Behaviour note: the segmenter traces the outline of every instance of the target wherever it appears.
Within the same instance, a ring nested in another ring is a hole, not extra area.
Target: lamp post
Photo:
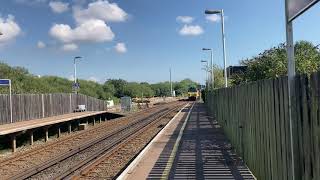
[[[209,69],[209,66],[208,61],[204,60],[201,60],[202,63],[206,63],[206,68],[202,69],[205,70],[206,74],[206,86],[208,86],[209,77],[208,73],[209,75],[208,67]]]
[[[224,67],[225,86],[226,87],[228,86],[227,81],[228,81],[227,78],[227,67],[226,63],[227,65],[226,51],[225,32],[224,15],[224,10],[222,9],[220,10],[207,10],[206,9],[205,14],[220,14],[221,18],[222,30],[222,35],[223,51]]]
[[[75,56],[77,57],[74,57],[74,84],[75,88],[74,86],[75,90],[75,94],[77,94],[77,87],[78,89],[77,80],[77,73],[76,64],[76,60],[83,58],[79,56]]]
[[[173,92],[172,79],[172,72],[170,67],[169,71],[170,75],[170,94],[172,98],[173,96]]]
[[[204,48],[201,50],[206,51],[210,51],[211,55],[210,72],[211,70],[211,84],[213,90],[214,88],[214,78],[213,63],[213,49],[209,48]]]

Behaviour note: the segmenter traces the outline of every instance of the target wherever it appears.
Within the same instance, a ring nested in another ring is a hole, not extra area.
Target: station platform
[[[236,155],[230,143],[226,137],[222,129],[215,120],[208,117],[204,104],[200,103],[196,103],[186,107],[179,112],[170,122],[148,145],[121,174],[117,179],[206,179],[256,179],[241,158]]]
[[[49,127],[55,126],[57,130],[57,136],[60,137],[61,135],[61,125],[67,122],[68,128],[68,132],[71,133],[72,129],[72,122],[85,119],[88,121],[92,121],[94,125],[96,121],[100,122],[108,119],[108,116],[115,117],[119,117],[123,115],[111,113],[106,111],[87,111],[85,112],[79,112],[60,115],[49,117],[18,122],[13,123],[9,124],[0,125],[0,136],[6,136],[6,135],[10,136],[11,146],[12,148],[12,152],[16,152],[17,146],[17,136],[26,133],[29,137],[30,145],[33,145],[34,140],[33,135],[34,137],[34,132],[38,129],[43,128],[45,133],[45,141],[48,141],[49,137]]]
[[[0,125],[0,135],[4,135],[11,134],[19,132],[37,128],[56,124],[71,121],[77,119],[100,115],[108,112],[104,111],[98,111],[92,112],[86,111],[88,112],[82,112],[72,113],[61,115],[44,118],[24,121],[8,124]]]

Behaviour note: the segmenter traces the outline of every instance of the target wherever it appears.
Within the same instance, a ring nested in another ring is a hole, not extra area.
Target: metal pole
[[[74,83],[78,82],[77,81],[76,72],[76,59],[74,59]]]
[[[11,80],[9,80],[9,87],[10,95],[9,93],[10,105],[10,122],[13,123],[13,119],[12,104],[12,93]]]
[[[172,71],[171,73],[171,68],[169,69],[170,75],[170,93],[172,98],[173,94],[173,90],[172,87],[173,89],[172,84],[172,73],[171,75]]]
[[[209,63],[207,60],[207,64],[206,69],[207,67],[206,72],[206,84],[208,88],[209,85],[209,73],[210,75],[209,70]]]
[[[222,8],[221,12],[222,28],[222,35],[223,47],[223,51],[224,65],[224,69],[225,83],[225,87],[228,87],[227,72],[227,65],[226,50],[226,45],[224,44],[226,44],[225,40],[226,42],[225,33],[224,17],[224,11]]]
[[[211,49],[211,68],[210,66],[211,71],[212,85],[212,89],[214,89],[214,80],[215,82],[214,75],[213,61],[213,49]]]
[[[295,180],[295,166],[294,147],[293,126],[293,117],[294,109],[292,105],[293,105],[293,100],[295,93],[294,89],[295,85],[294,76],[295,78],[295,64],[294,51],[293,30],[292,22],[288,21],[289,17],[288,0],[285,0],[285,5],[286,13],[285,11],[286,21],[285,19],[286,25],[286,33],[287,47],[288,69],[288,103],[290,131],[290,140],[291,156],[292,162],[291,160],[292,172],[292,179]]]
[[[74,90],[76,95],[77,93],[77,89],[76,85],[77,81],[76,72],[76,58],[74,58],[74,87],[75,85]]]

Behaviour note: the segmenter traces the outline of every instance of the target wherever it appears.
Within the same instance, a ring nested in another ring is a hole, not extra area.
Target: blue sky
[[[0,40],[0,60],[14,66],[22,66],[28,68],[31,73],[38,75],[56,75],[68,78],[72,77],[73,71],[72,60],[74,56],[83,56],[83,60],[78,65],[78,77],[85,79],[94,79],[102,82],[109,78],[121,78],[129,81],[152,82],[166,81],[169,77],[169,70],[171,66],[173,73],[173,80],[177,81],[187,78],[203,83],[205,77],[201,67],[200,59],[209,59],[209,55],[200,50],[204,47],[214,47],[214,62],[222,66],[222,57],[220,24],[219,19],[208,20],[204,14],[204,9],[224,9],[226,17],[226,29],[228,65],[234,65],[239,64],[239,60],[251,57],[262,51],[285,41],[284,6],[284,0],[255,1],[249,0],[236,1],[206,0],[114,0],[110,1],[82,0],[62,0],[58,1],[42,0],[9,0],[0,2],[0,31],[7,32],[8,37],[2,36]],[[318,3],[294,22],[294,40],[310,40],[315,44],[320,44],[320,4]]]

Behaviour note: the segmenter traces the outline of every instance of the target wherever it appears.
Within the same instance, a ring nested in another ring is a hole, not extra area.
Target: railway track
[[[114,147],[109,151],[95,160],[80,168],[72,174],[66,177],[68,179],[78,180],[81,179],[115,179],[126,167],[143,149],[158,133],[172,118],[172,117],[176,115],[177,111],[181,109],[181,107],[176,107],[176,108],[160,117],[157,121],[154,121],[138,131],[133,134],[123,142]],[[58,178],[64,178],[63,176]]]
[[[61,177],[65,172],[70,171],[76,166],[86,162],[87,163],[91,161],[112,147],[118,144],[133,133],[154,120],[160,117],[164,114],[170,111],[170,107],[179,105],[177,103],[173,103],[173,104],[161,106],[161,108],[155,108],[136,114],[136,116],[122,118],[121,120],[103,124],[97,127],[71,136],[46,146],[42,148],[31,151],[25,153],[5,160],[1,162],[0,174],[3,179],[24,179],[28,178],[35,179],[53,179]]]

